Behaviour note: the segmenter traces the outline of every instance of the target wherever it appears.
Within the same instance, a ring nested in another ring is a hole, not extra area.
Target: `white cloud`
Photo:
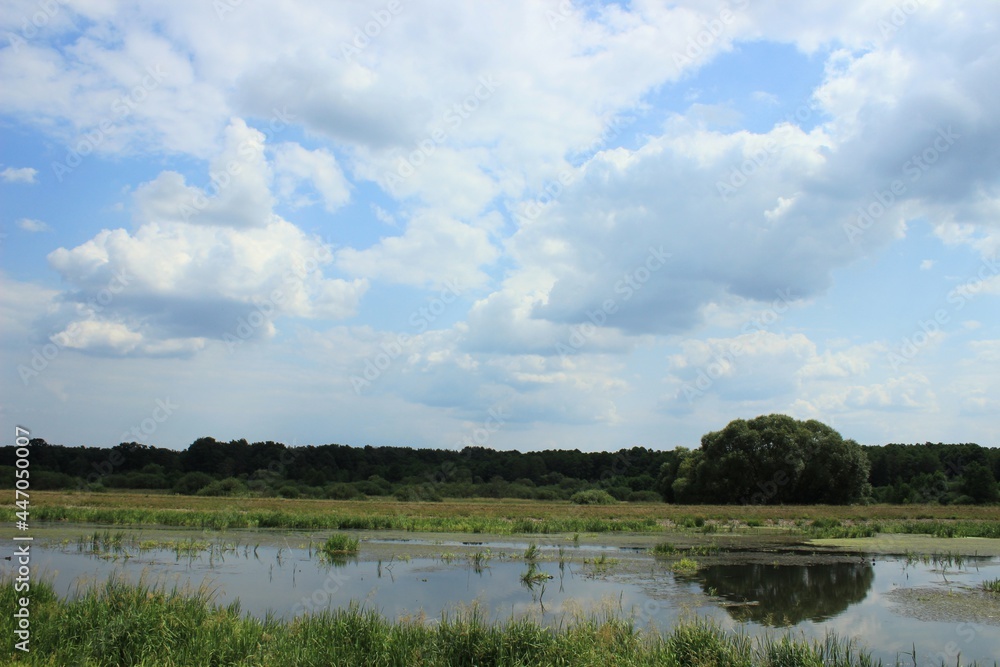
[[[934,260],[929,259],[921,260],[920,266],[920,270],[924,271],[929,270],[934,267],[937,262]]]
[[[33,184],[37,182],[36,177],[38,173],[36,169],[30,167],[18,168],[9,167],[0,172],[0,177],[4,182],[13,183]]]
[[[31,233],[49,232],[52,229],[44,222],[39,220],[27,218],[22,218],[17,221],[18,227]]]
[[[277,174],[278,190],[282,198],[289,200],[296,206],[312,204],[308,197],[297,192],[303,183],[310,183],[322,199],[326,210],[332,213],[350,200],[350,187],[334,157],[329,151],[322,149],[310,151],[295,143],[284,143],[275,147],[274,167]]]
[[[487,283],[488,277],[481,268],[492,263],[499,257],[499,250],[491,243],[488,232],[452,218],[430,214],[419,214],[408,221],[406,229],[402,235],[382,238],[378,243],[364,250],[346,248],[337,252],[337,266],[348,273],[369,278],[381,278],[391,282],[420,286],[440,287],[454,282],[462,290],[481,287]]]
[[[43,326],[63,333],[76,349],[153,355],[188,354],[202,349],[210,339],[234,342],[274,336],[274,319],[284,316],[339,320],[352,316],[369,285],[364,278],[349,280],[324,276],[333,259],[332,249],[271,212],[270,167],[264,157],[263,135],[237,119],[228,127],[224,153],[212,162],[213,185],[208,191],[185,185],[181,175],[167,171],[135,190],[136,230],[105,229],[88,241],[72,249],[60,248],[49,254],[49,263],[75,290],[65,295],[63,304],[43,320]]]
[[[224,150],[210,162],[209,183],[205,188],[186,185],[183,175],[170,171],[162,172],[157,178],[138,187],[135,194],[135,217],[138,222],[167,223],[182,222],[208,226],[223,225],[240,228],[263,227],[275,221],[271,191],[272,169],[265,156],[265,135],[236,117],[225,130]]]

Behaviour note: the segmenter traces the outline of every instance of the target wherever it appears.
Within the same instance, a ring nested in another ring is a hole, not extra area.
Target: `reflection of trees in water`
[[[840,563],[809,566],[753,564],[709,566],[699,571],[696,576],[704,590],[734,603],[755,602],[759,604],[726,607],[729,614],[737,621],[749,621],[772,626],[794,625],[804,620],[822,620],[835,616],[866,597],[874,578],[874,569],[866,563]]]

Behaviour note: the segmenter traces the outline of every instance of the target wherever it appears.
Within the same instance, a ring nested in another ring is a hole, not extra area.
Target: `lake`
[[[828,632],[854,638],[890,664],[900,657],[907,665],[915,648],[919,664],[954,663],[959,651],[963,661],[1000,662],[1000,596],[978,590],[984,580],[1000,578],[1000,561],[996,557],[885,555],[855,554],[800,545],[750,549],[718,548],[710,541],[701,547],[659,558],[649,548],[670,536],[634,535],[528,538],[374,532],[354,533],[362,539],[359,555],[331,561],[318,555],[318,546],[330,532],[133,530],[64,526],[37,530],[32,562],[34,576],[50,579],[59,594],[69,596],[116,573],[153,583],[212,587],[220,604],[239,600],[245,613],[285,617],[357,603],[393,619],[422,618],[429,622],[474,605],[495,621],[528,615],[550,624],[566,623],[577,614],[614,612],[633,616],[636,625],[666,629],[682,618],[707,617],[728,628],[742,628],[751,635],[784,633],[820,639]],[[677,568],[682,556],[697,561],[697,569]]]

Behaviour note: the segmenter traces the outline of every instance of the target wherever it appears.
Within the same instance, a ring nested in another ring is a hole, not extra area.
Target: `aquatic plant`
[[[697,572],[699,565],[696,560],[685,557],[671,564],[671,568],[674,572],[689,573]]]
[[[342,556],[355,554],[359,551],[360,539],[341,533],[334,533],[320,546],[320,552],[328,556]]]
[[[678,554],[678,549],[673,544],[664,542],[655,545],[652,549],[653,556],[672,556]]]

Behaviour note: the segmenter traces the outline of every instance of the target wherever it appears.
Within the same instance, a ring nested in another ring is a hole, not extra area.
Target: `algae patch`
[[[924,621],[969,622],[1000,626],[1000,597],[977,589],[957,588],[918,587],[897,589],[886,593],[886,597],[893,602],[893,611],[901,615]]]

